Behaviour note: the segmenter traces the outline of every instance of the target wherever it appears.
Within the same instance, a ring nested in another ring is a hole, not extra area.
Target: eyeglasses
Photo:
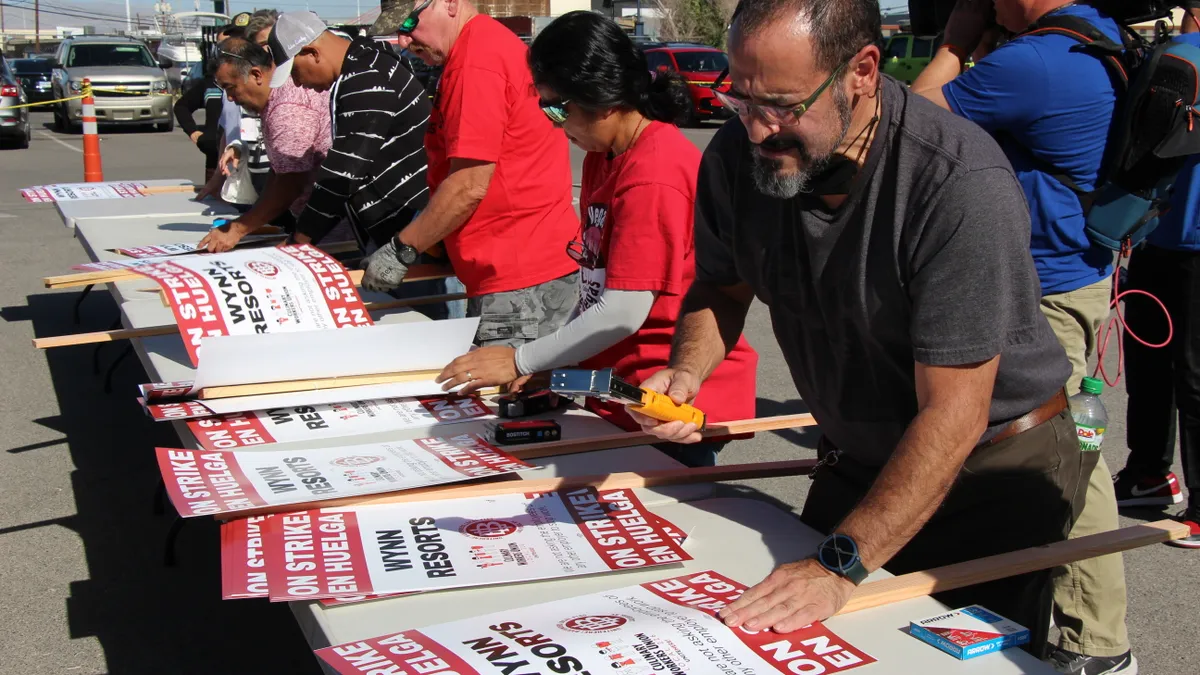
[[[426,0],[413,10],[397,29],[398,33],[404,35],[410,35],[416,28],[419,24],[419,14],[422,12],[431,4],[433,0]]]
[[[571,101],[565,100],[554,102],[549,102],[543,99],[539,99],[539,106],[544,114],[556,125],[563,125],[569,115],[566,106]]]
[[[767,124],[783,127],[795,125],[850,63],[846,62],[838,66],[810,97],[795,106],[780,106],[754,103],[719,90],[728,74],[728,69],[724,70],[711,87],[714,94],[723,105],[742,118],[755,114]]]

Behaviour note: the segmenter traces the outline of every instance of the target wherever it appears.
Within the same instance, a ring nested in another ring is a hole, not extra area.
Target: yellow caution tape
[[[0,106],[0,110],[15,109],[44,105],[48,105],[67,101],[81,99],[85,97],[82,95],[42,102],[22,104],[10,106]]]

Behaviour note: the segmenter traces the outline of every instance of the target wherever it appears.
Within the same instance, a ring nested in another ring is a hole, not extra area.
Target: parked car
[[[51,78],[53,69],[52,60],[48,58],[20,58],[11,60],[10,64],[16,76],[30,101],[37,102],[53,100],[53,95]]]
[[[693,126],[705,120],[730,118],[733,114],[721,104],[713,92],[712,85],[720,74],[728,68],[728,57],[723,51],[709,46],[689,43],[646,43],[643,47],[651,71],[658,72],[678,71],[687,82],[693,104],[685,121],[686,125]],[[727,91],[729,85],[727,81],[720,90]]]
[[[157,62],[145,44],[132,38],[108,36],[82,36],[65,39],[56,53],[52,80],[54,99],[78,95],[82,90],[82,79],[89,78],[93,87],[105,90],[95,92],[95,105],[97,121],[102,124],[154,125],[159,131],[171,131],[174,127],[171,90],[165,68],[173,67],[174,63],[164,57]],[[61,104],[55,108],[55,125],[58,130],[76,130],[81,123],[82,105],[78,98]]]
[[[942,41],[942,37],[924,36],[902,33],[891,36],[887,41],[883,53],[882,71],[898,80],[911,85],[930,62]]]
[[[4,144],[12,144],[19,148],[28,148],[32,132],[29,119],[29,108],[9,108],[13,106],[28,103],[28,99],[8,60],[0,55],[0,141]]]

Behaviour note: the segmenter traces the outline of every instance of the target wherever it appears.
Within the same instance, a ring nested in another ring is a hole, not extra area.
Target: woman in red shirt
[[[675,323],[685,294],[694,277],[693,207],[701,153],[673,124],[691,104],[687,88],[677,74],[650,73],[645,56],[613,21],[592,12],[576,11],[560,17],[541,32],[531,47],[529,61],[544,113],[587,153],[583,166],[580,232],[567,251],[581,266],[580,301],[570,320],[558,331],[518,348],[486,347],[457,358],[438,377],[448,388],[463,384],[465,392],[502,384],[520,384],[533,373],[576,364],[587,369],[610,368],[633,385],[668,365]],[[694,403],[713,423],[754,417],[757,355],[742,337],[698,394]],[[724,440],[691,445],[663,444],[658,447],[689,466],[713,465]],[[588,399],[588,408],[628,431],[640,430],[621,404]]]

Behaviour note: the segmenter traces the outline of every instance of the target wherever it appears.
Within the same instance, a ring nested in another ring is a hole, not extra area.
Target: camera
[[[1180,0],[1088,0],[1086,4],[1091,4],[1120,23],[1128,25],[1169,17],[1172,8],[1180,5]],[[909,9],[911,29],[916,35],[936,35],[943,31],[957,0],[909,0]]]

